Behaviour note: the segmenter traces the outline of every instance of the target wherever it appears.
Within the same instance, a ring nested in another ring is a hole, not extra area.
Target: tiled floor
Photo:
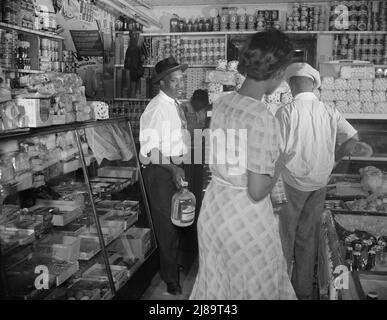
[[[146,291],[140,300],[187,300],[190,294],[193,287],[198,268],[198,261],[196,258],[188,270],[184,269],[180,274],[180,283],[182,287],[183,294],[179,296],[173,296],[166,292],[166,284],[162,281],[159,273],[156,274],[152,281],[150,287]]]

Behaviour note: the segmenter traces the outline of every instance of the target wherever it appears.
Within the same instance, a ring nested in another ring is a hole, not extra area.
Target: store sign
[[[98,30],[70,30],[71,35],[77,52],[80,56],[104,56],[104,48],[100,33]]]

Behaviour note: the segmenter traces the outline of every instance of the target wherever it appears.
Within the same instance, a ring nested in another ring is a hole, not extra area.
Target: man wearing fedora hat
[[[180,230],[171,223],[171,198],[180,186],[181,179],[184,178],[184,171],[179,162],[188,152],[185,140],[186,121],[178,99],[182,96],[184,86],[183,73],[187,68],[187,64],[179,65],[172,56],[157,63],[155,67],[155,75],[151,82],[160,84],[160,93],[149,102],[140,119],[140,159],[145,166],[143,171],[156,235],[159,247],[160,261],[160,274],[163,280],[167,285],[167,290],[170,294],[177,295],[183,293],[179,283],[178,264],[178,252],[180,240]]]

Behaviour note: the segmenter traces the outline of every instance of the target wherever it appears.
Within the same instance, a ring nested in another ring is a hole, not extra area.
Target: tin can
[[[270,10],[265,10],[264,13],[264,17],[266,21],[268,21],[272,20],[272,11]]]
[[[287,197],[285,191],[284,185],[281,177],[279,177],[277,181],[270,194],[272,203],[274,207],[285,204],[288,202]]]
[[[274,21],[273,28],[277,30],[281,30],[281,25],[280,21],[276,20],[278,21]]]
[[[279,10],[272,10],[272,20],[276,21],[279,20]]]
[[[265,19],[263,18],[257,18],[257,31],[261,31],[265,30],[266,25],[265,23]]]
[[[265,11],[263,10],[258,10],[257,13],[257,18],[265,18]]]
[[[245,14],[240,14],[242,15],[238,15],[238,26],[239,30],[244,30],[246,29],[246,25],[247,21],[246,16]]]

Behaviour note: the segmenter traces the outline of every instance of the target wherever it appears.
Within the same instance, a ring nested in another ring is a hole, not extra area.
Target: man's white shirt
[[[335,108],[331,108],[327,106],[316,97],[316,95],[310,92],[295,95],[293,102],[279,109],[276,116],[280,123],[281,133],[284,143],[284,152],[289,155],[293,153],[296,155],[288,162],[281,176],[285,182],[295,188],[302,191],[313,191],[324,187],[327,183],[335,162],[335,148],[338,135],[345,141],[353,137],[357,132]]]
[[[160,90],[160,93],[150,101],[140,118],[140,133],[139,137],[140,143],[140,151],[142,155],[146,157],[152,149],[156,148],[161,152],[164,157],[170,157],[181,156],[187,153],[186,139],[182,129],[182,122],[177,110],[176,101]]]

